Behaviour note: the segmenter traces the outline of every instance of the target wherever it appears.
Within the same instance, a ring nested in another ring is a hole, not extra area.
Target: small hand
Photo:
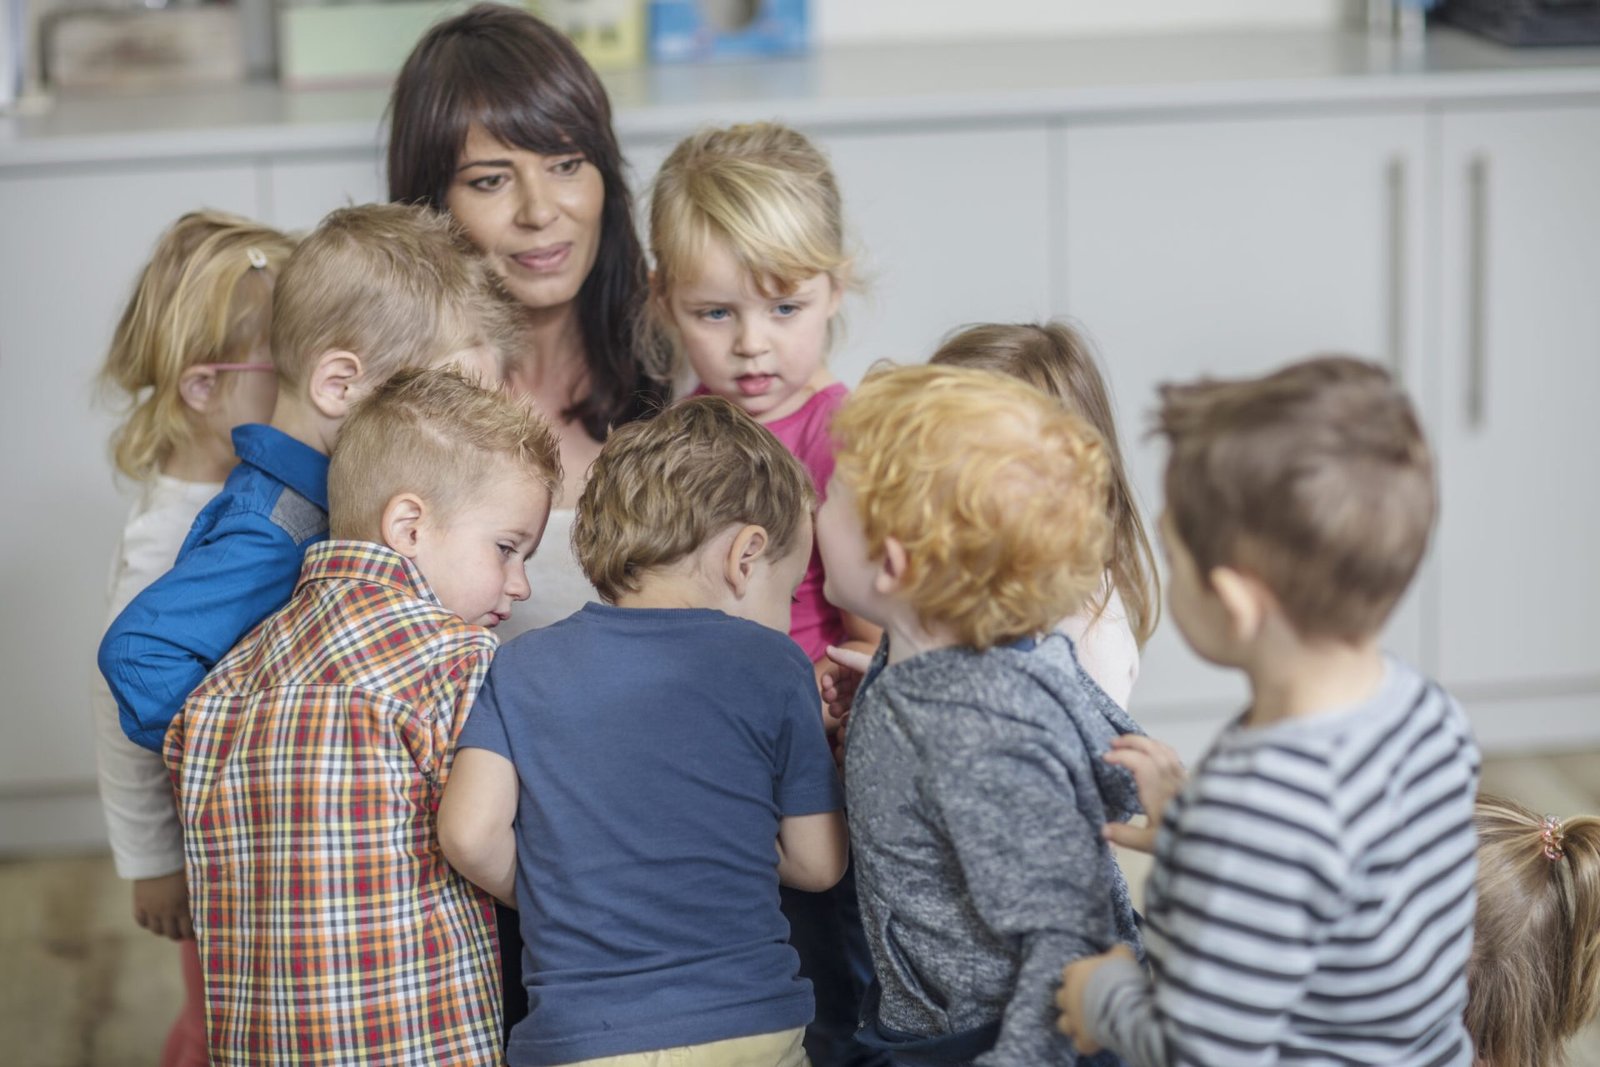
[[[142,927],[157,935],[177,941],[194,939],[185,874],[181,871],[172,874],[132,881],[134,920]]]
[[[1088,1030],[1083,1015],[1084,994],[1090,979],[1097,969],[1113,959],[1121,958],[1133,961],[1137,958],[1126,945],[1118,944],[1106,953],[1077,960],[1063,968],[1061,983],[1054,997],[1059,1011],[1057,1026],[1061,1033],[1070,1038],[1078,1054],[1091,1055],[1101,1050],[1101,1046]]]
[[[1103,836],[1114,844],[1145,853],[1152,853],[1164,808],[1182,788],[1186,780],[1186,772],[1181,760],[1171,746],[1144,735],[1126,734],[1113,740],[1111,750],[1102,757],[1106,762],[1123,767],[1133,775],[1148,822],[1143,826],[1126,823],[1107,823],[1103,829]]]

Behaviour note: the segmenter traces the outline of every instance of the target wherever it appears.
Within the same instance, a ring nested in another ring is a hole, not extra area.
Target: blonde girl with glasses
[[[274,280],[295,246],[290,236],[248,220],[210,210],[181,216],[162,236],[138,279],[115,332],[99,379],[102,386],[126,411],[111,440],[116,472],[137,485],[138,493],[114,555],[108,585],[108,624],[138,592],[171,567],[197,513],[218,491],[235,462],[230,432],[238,425],[269,420],[278,387],[267,344]],[[189,913],[181,829],[162,757],[135,745],[123,732],[114,700],[96,671],[93,699],[100,790],[117,873],[132,883],[134,917],[141,927],[178,942],[186,992],[185,1005],[166,1039],[161,1067],[185,1067],[207,1063],[200,967]]]

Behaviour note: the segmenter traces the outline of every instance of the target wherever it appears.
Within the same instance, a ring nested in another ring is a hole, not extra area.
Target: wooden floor
[[[154,1064],[181,995],[176,948],[136,928],[131,919],[128,888],[114,876],[108,856],[0,861],[0,1062],[17,1067],[143,1067]],[[1490,761],[1484,769],[1484,788],[1518,798],[1536,810],[1564,815],[1600,811],[1600,752],[1542,757],[1504,758]],[[1571,1067],[1600,1067],[1600,1027],[1592,1026],[1571,1050]],[[1130,876],[1138,878],[1137,861],[1129,861]]]

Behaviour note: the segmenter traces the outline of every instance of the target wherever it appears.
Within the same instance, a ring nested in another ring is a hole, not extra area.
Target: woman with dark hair
[[[633,222],[632,200],[611,121],[610,102],[595,73],[563,34],[521,9],[485,2],[432,28],[415,47],[398,77],[390,103],[389,193],[392,200],[427,204],[452,215],[488,258],[507,291],[525,310],[525,343],[506,365],[508,386],[530,398],[558,431],[566,480],[530,574],[533,596],[517,609],[501,636],[562,619],[595,595],[568,548],[572,512],[590,464],[612,427],[652,414],[669,400],[667,349],[646,323],[647,265]]]

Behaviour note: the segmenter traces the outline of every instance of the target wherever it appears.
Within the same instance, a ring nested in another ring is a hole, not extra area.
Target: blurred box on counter
[[[294,3],[284,0],[278,9],[278,66],[280,83],[289,88],[321,88],[383,86],[389,84],[418,40],[434,22],[469,8],[471,0],[365,0],[349,3]]]
[[[760,57],[800,54],[808,47],[807,0],[650,0],[650,58],[666,62]]]
[[[100,90],[175,87],[242,81],[246,70],[239,12],[232,4],[147,9],[134,7],[113,9],[71,8],[51,14],[42,25],[44,79],[52,88]]]
[[[588,61],[597,69],[606,70],[637,66],[643,63],[646,53],[646,0],[532,0],[530,7],[533,12],[570,37]]]

